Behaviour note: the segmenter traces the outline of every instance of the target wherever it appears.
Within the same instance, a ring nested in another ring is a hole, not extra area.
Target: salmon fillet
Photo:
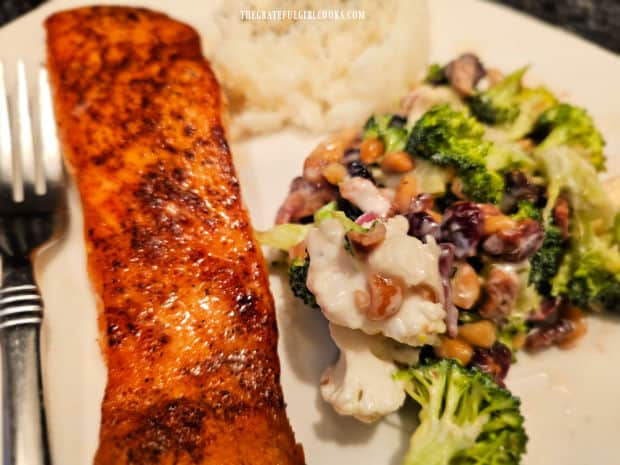
[[[48,60],[60,138],[81,197],[90,276],[100,303],[101,344],[109,372],[103,401],[99,446],[93,463],[100,465],[132,464],[295,465],[304,464],[302,447],[297,445],[286,415],[280,380],[276,321],[265,266],[240,196],[240,191],[222,123],[223,105],[219,86],[206,60],[202,57],[198,34],[188,26],[149,10],[119,7],[93,7],[57,13],[46,20]]]

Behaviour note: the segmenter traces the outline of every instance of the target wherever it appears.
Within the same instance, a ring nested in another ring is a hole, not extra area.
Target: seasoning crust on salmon
[[[191,27],[145,9],[117,7],[92,7],[57,13],[46,20],[49,68],[60,135],[68,165],[75,178],[82,202],[89,271],[100,305],[101,342],[109,373],[103,401],[99,446],[94,461],[96,465],[136,464],[303,465],[303,450],[296,442],[287,417],[280,382],[276,319],[265,266],[242,201],[222,121],[223,103],[218,84],[201,51],[199,37]]]

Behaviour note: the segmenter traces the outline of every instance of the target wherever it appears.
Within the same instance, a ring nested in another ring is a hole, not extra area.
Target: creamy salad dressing
[[[368,334],[382,334],[399,342],[414,346],[435,342],[437,334],[445,332],[445,311],[441,302],[433,302],[425,299],[408,288],[404,290],[402,306],[396,314],[386,319],[378,321],[371,320],[356,306],[354,296],[356,290],[364,290],[368,287],[366,277],[369,272],[377,272],[400,279],[409,286],[425,284],[441,296],[441,284],[438,270],[439,248],[433,241],[425,244],[407,234],[406,218],[397,216],[386,221],[387,238],[370,253],[367,263],[355,258],[345,248],[345,230],[338,220],[331,219],[323,221],[318,227],[311,228],[307,238],[307,248],[310,259],[307,281],[307,286],[315,296],[318,304],[327,319],[332,323],[354,329],[359,329]]]
[[[389,219],[385,224],[386,228],[386,235],[384,241],[368,256],[368,264],[375,271],[388,276],[399,278],[409,286],[415,286],[423,283],[430,285],[439,297],[443,296],[438,264],[440,250],[433,238],[429,236],[429,241],[425,244],[415,237],[408,235],[409,223],[405,217],[399,215]]]

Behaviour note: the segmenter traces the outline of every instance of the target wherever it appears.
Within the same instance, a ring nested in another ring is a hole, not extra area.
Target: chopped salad
[[[320,144],[305,160],[302,175],[294,179],[279,211],[274,229],[258,233],[260,242],[287,252],[291,290],[302,302],[323,312],[340,355],[338,362],[326,369],[319,383],[322,396],[337,412],[370,423],[402,407],[407,394],[420,404],[420,425],[413,435],[404,465],[519,464],[527,442],[518,399],[507,390],[503,382],[518,350],[537,351],[553,346],[572,347],[586,331],[586,312],[620,311],[620,214],[597,176],[605,170],[604,141],[586,110],[561,101],[546,87],[527,87],[523,81],[527,67],[507,75],[484,67],[476,55],[464,54],[444,66],[432,65],[425,80],[403,99],[400,113],[371,116],[362,130],[343,131]]]

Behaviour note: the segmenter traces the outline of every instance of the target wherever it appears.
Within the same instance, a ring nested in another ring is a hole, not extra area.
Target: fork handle
[[[30,264],[12,269],[6,261],[3,265],[3,285],[0,291],[0,344],[2,351],[3,438],[3,465],[49,465],[50,461],[42,390],[40,352],[40,330],[42,318],[42,304],[40,294],[35,284]]]

